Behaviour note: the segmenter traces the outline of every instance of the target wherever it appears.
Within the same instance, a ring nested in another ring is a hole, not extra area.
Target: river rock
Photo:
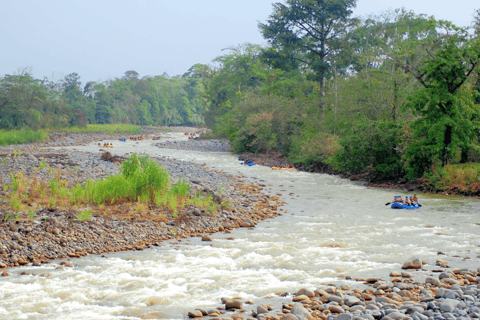
[[[300,320],[296,315],[292,314],[286,314],[282,316],[281,320]]]
[[[364,313],[366,309],[361,305],[355,305],[351,307],[349,311],[353,313]]]
[[[202,241],[212,241],[212,237],[208,235],[203,235],[202,237]]]
[[[237,299],[228,299],[225,303],[225,307],[227,310],[236,309],[242,309],[242,301]]]
[[[443,312],[451,312],[455,310],[459,303],[459,301],[451,299],[444,299],[440,304],[439,309]]]
[[[293,298],[292,301],[297,302],[308,300],[310,300],[309,297],[303,294],[302,294],[300,295],[299,295]]]
[[[257,306],[257,314],[264,314],[269,312],[268,307],[262,304],[261,304]]]
[[[350,307],[354,306],[355,305],[360,303],[362,301],[358,298],[353,296],[347,296],[345,300],[345,304],[349,306]]]
[[[404,314],[397,311],[393,311],[395,312],[388,313],[387,316],[388,318],[396,320],[403,320],[409,317]]]
[[[315,296],[315,292],[311,290],[306,288],[303,288],[299,290],[295,295],[297,296],[304,295],[310,298],[316,297]]]
[[[436,265],[441,267],[445,267],[444,268],[448,267],[448,265],[447,261],[445,261],[441,259],[437,259],[436,261]]]
[[[440,280],[437,279],[432,277],[427,277],[425,281],[426,284],[429,283],[435,286],[439,286],[441,284]]]
[[[188,317],[192,318],[196,318],[203,317],[203,316],[202,312],[198,310],[193,310],[195,311],[192,311],[188,313]]]
[[[291,314],[295,315],[298,319],[299,320],[309,320],[311,317],[311,313],[304,307],[301,304],[297,303],[296,303],[291,310]]]
[[[336,295],[331,295],[328,297],[328,301],[330,302],[334,301],[335,302],[340,303],[344,300],[342,298]]]
[[[414,258],[407,261],[403,264],[402,269],[420,269],[424,266],[423,265],[421,260],[417,258]]]

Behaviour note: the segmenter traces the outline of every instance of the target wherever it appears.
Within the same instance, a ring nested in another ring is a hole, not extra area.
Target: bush
[[[374,178],[387,179],[393,179],[403,175],[403,165],[402,156],[398,148],[401,141],[401,129],[399,125],[395,123],[383,121],[379,121],[371,122],[365,119],[359,119],[353,126],[352,130],[347,134],[341,138],[339,142],[342,148],[332,159],[331,163],[336,168],[342,171],[350,171],[354,173],[366,173],[374,175]]]
[[[467,163],[465,164],[449,164],[443,167],[434,167],[432,171],[425,175],[426,180],[438,190],[448,190],[456,188],[463,191],[474,190],[478,190],[480,187],[480,163]]]
[[[328,163],[329,159],[340,149],[337,136],[327,134],[313,131],[314,130],[307,130],[302,132],[301,136],[293,138],[292,146],[289,158],[296,166],[303,165],[309,168],[315,167],[321,164]]]

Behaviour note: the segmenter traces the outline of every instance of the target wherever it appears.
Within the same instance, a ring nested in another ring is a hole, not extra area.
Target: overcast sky
[[[265,44],[258,30],[258,22],[264,22],[272,12],[272,3],[280,1],[259,0],[100,0],[0,0],[0,75],[16,73],[19,68],[31,67],[34,76],[40,78],[47,77],[56,80],[71,72],[78,72],[84,85],[88,81],[100,81],[122,76],[126,70],[136,70],[141,76],[167,73],[171,76],[185,73],[195,63],[210,64],[214,58],[223,54],[222,49],[244,43]],[[440,19],[449,20],[460,26],[469,26],[473,19],[474,10],[480,8],[480,0],[399,0],[395,1],[377,0],[358,0],[355,15],[377,14],[389,9],[402,7]]]

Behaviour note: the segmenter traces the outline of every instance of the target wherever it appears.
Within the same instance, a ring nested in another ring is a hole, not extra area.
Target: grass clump
[[[92,217],[93,213],[93,212],[90,208],[76,215],[77,219],[81,220],[82,221],[88,220]]]
[[[156,194],[167,193],[169,184],[169,176],[168,171],[146,156],[139,156],[135,153],[122,163],[121,170],[121,174],[107,177],[107,178],[95,182],[88,180],[85,187],[78,185],[71,190],[71,204],[78,203],[113,204],[135,201],[139,198],[145,201],[154,201]]]
[[[44,131],[26,130],[11,130],[13,131],[0,130],[0,146],[14,145],[40,141],[45,141],[48,137],[48,133]]]
[[[140,126],[129,124],[89,124],[85,127],[71,127],[59,129],[57,131],[65,132],[78,133],[99,133],[99,132],[111,134],[116,134],[114,133],[123,134],[121,133],[128,134],[139,134],[143,132]]]
[[[26,208],[28,203],[34,202],[41,205],[56,206],[65,208],[70,207],[77,208],[82,205],[91,207],[96,206],[95,210],[90,209],[77,215],[78,220],[88,220],[93,213],[105,213],[110,210],[106,206],[125,205],[132,208],[138,214],[142,215],[156,208],[167,209],[174,219],[181,213],[183,209],[191,206],[202,207],[206,213],[214,214],[219,204],[213,201],[213,194],[204,195],[200,192],[191,196],[191,187],[186,180],[180,179],[175,183],[171,182],[167,169],[161,166],[151,159],[144,155],[139,155],[135,153],[122,163],[120,170],[120,174],[109,176],[102,180],[94,181],[88,180],[84,185],[78,184],[69,188],[67,181],[62,178],[62,171],[49,168],[50,179],[39,182],[35,176],[28,179],[21,172],[11,176],[11,184],[3,187],[12,191],[9,197],[9,209],[15,212],[25,212],[30,220],[36,216]]]

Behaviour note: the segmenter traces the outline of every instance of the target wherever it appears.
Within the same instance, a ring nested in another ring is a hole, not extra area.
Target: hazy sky
[[[31,67],[35,77],[40,78],[46,77],[58,79],[71,72],[79,73],[82,82],[105,80],[122,76],[126,70],[135,70],[141,75],[159,75],[165,72],[172,76],[185,73],[195,63],[210,64],[214,58],[223,54],[222,49],[247,42],[258,44],[265,43],[258,30],[258,22],[264,22],[272,12],[272,3],[284,1],[252,0],[108,0],[0,0],[0,75],[16,73],[19,68]],[[355,15],[366,15],[400,7],[451,21],[460,26],[469,26],[473,19],[474,10],[480,8],[479,0],[399,0],[395,1],[375,0],[358,0]]]

